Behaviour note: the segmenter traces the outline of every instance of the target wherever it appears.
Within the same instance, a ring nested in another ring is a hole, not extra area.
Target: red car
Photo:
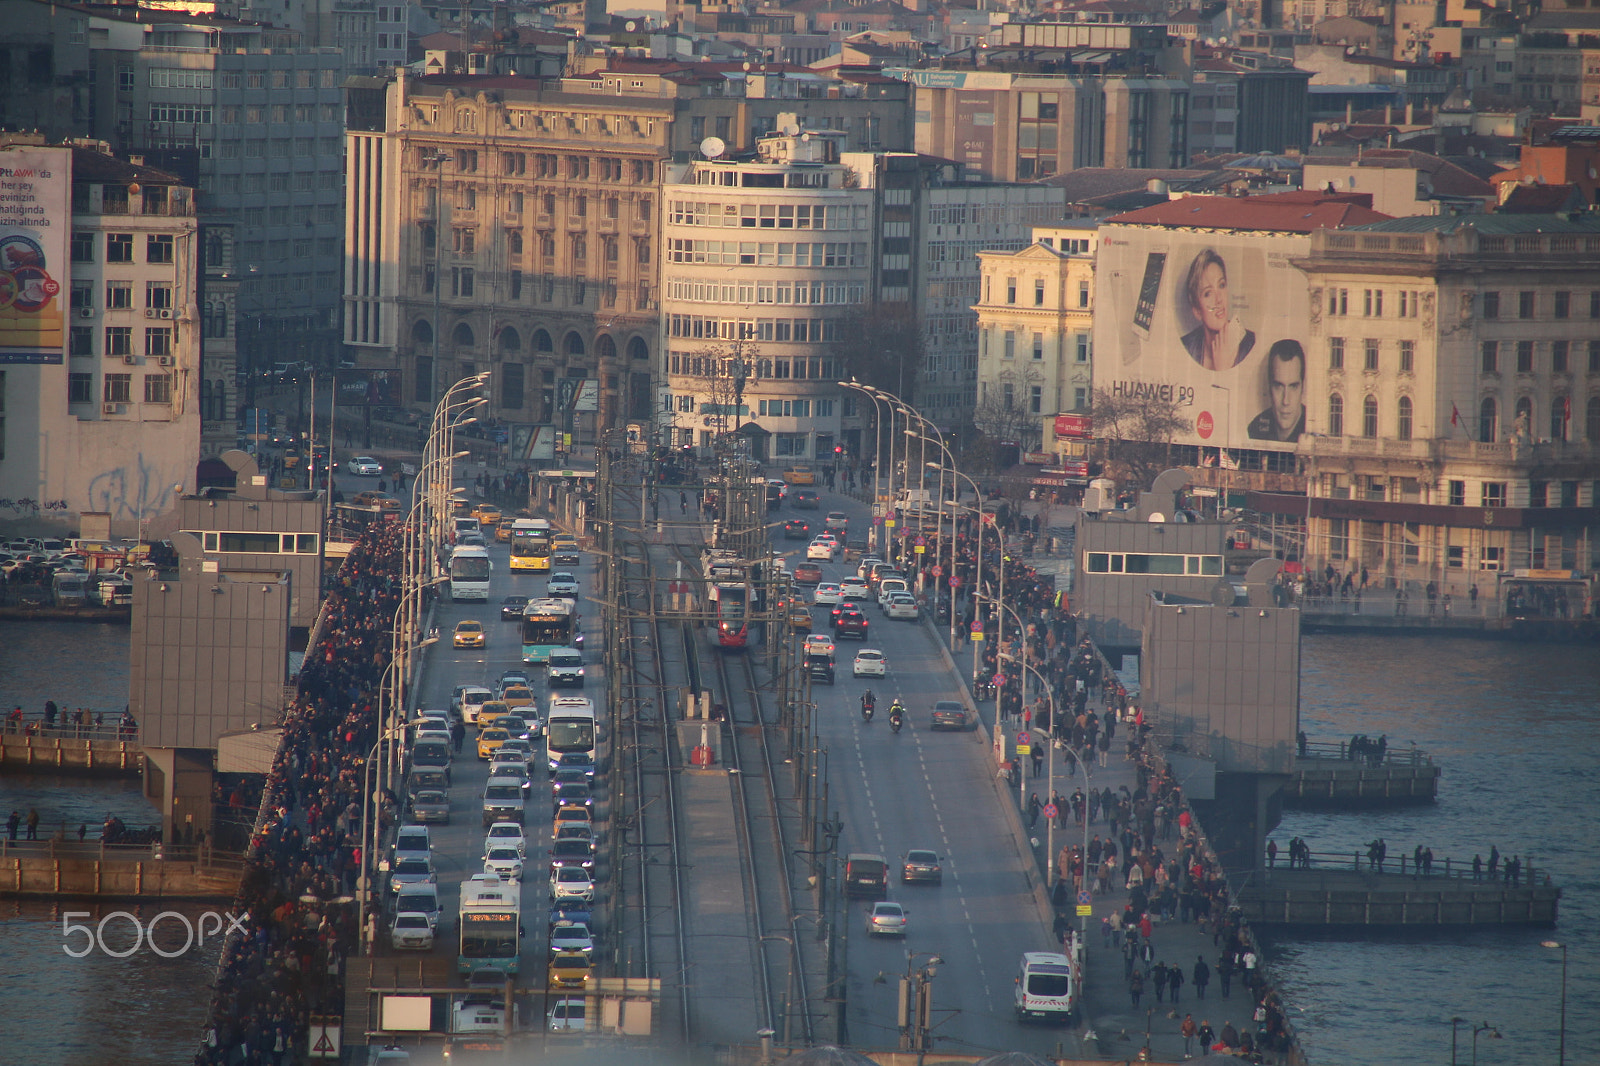
[[[822,571],[820,566],[814,563],[802,563],[796,565],[793,570],[793,578],[796,583],[814,585],[822,581]]]
[[[851,610],[841,614],[835,626],[835,637],[840,640],[850,638],[863,641],[867,639],[869,622],[865,615],[858,610]]]

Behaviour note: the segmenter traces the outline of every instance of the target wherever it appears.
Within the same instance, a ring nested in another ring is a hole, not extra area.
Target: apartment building
[[[1306,384],[1308,432],[1298,446],[1310,479],[1310,560],[1438,586],[1459,596],[1475,585],[1485,594],[1506,582],[1534,577],[1590,585],[1600,559],[1600,339],[1600,219],[1562,215],[1492,214],[1391,219],[1345,230],[1314,233],[1303,261],[1311,317]]]
[[[790,129],[760,139],[754,160],[705,159],[673,170],[664,186],[662,331],[664,444],[708,446],[720,434],[734,430],[750,438],[752,454],[772,460],[830,458],[842,435],[846,403],[833,350],[851,313],[869,300],[873,270],[874,195],[858,187],[839,159],[843,132]]]
[[[0,496],[11,502],[0,521],[16,529],[76,530],[84,513],[104,513],[116,535],[134,535],[145,520],[169,508],[185,486],[193,487],[200,439],[196,224],[193,191],[171,174],[116,158],[103,148],[45,146],[39,137],[9,133],[0,147],[0,164],[12,174],[31,172],[27,189],[64,237],[66,263],[55,264],[51,235],[30,236],[8,216],[4,221],[7,263],[27,262],[26,272],[45,271],[62,286],[55,294],[27,289],[7,308],[0,344]],[[38,315],[49,312],[62,326],[35,330],[36,348],[25,353],[13,345],[26,325],[18,313],[42,300]],[[8,206],[20,194],[12,178]]]
[[[995,439],[1016,439],[1025,451],[1040,451],[1044,419],[1058,413],[1086,413],[1090,407],[1097,221],[1084,221],[1033,227],[1031,245],[1017,252],[979,252],[982,295],[975,305],[978,333],[977,380],[975,419],[979,429]]]

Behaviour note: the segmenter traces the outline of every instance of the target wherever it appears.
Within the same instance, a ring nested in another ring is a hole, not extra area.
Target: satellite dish
[[[708,159],[716,159],[722,156],[726,151],[726,144],[720,137],[710,136],[701,141],[699,148],[701,155]]]
[[[811,138],[810,133],[800,134],[800,140],[803,142],[808,142]]]
[[[631,19],[625,23],[625,30],[630,33],[635,32],[637,23]]]
[[[792,123],[785,126],[783,132],[789,136],[798,136],[800,133],[800,127],[796,124]]]
[[[1156,524],[1165,523],[1167,519],[1164,513],[1158,512],[1152,512],[1147,519],[1148,523]]]

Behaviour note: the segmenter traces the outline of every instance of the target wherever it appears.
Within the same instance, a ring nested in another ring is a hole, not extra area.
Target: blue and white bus
[[[485,547],[476,545],[457,546],[450,555],[449,578],[450,597],[454,601],[487,601],[489,597],[490,579],[492,564]]]
[[[542,598],[532,600],[524,606],[521,637],[523,663],[530,665],[546,665],[552,650],[571,646],[575,623],[574,603],[566,599]]]
[[[594,703],[586,697],[566,695],[553,695],[549,700],[546,727],[546,743],[550,770],[553,774],[563,754],[586,753],[597,766],[599,762],[598,727]]]
[[[459,914],[460,944],[458,971],[463,977],[482,970],[491,970],[513,975],[518,972],[520,949],[520,885],[491,874],[480,874],[462,882]]]

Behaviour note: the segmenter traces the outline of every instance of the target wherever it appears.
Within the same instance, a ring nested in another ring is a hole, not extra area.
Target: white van
[[[1071,1025],[1076,1023],[1081,987],[1082,966],[1077,958],[1057,952],[1029,952],[1022,955],[1019,974],[1016,980],[1015,1009],[1017,1020],[1038,1019]],[[1076,936],[1068,941],[1069,950],[1078,953]]]

